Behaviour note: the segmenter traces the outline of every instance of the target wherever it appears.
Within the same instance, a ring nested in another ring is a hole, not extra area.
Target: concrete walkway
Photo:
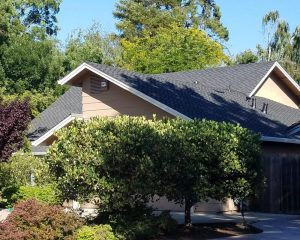
[[[252,234],[235,237],[219,238],[217,240],[229,240],[231,239],[248,240],[300,240],[300,216],[298,215],[269,214],[250,212],[252,213],[246,213],[246,218],[247,222],[258,228],[263,230],[264,232],[260,234]],[[192,215],[192,222],[196,224],[197,223],[207,223],[230,222],[242,222],[241,215],[236,213],[230,214],[201,214],[197,213]],[[173,212],[172,215],[180,225],[184,222],[184,214],[179,212]]]

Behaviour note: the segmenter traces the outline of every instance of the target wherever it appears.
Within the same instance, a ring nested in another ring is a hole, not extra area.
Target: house
[[[62,85],[69,85],[70,89],[38,117],[32,121],[29,134],[35,155],[44,155],[49,147],[56,138],[54,133],[61,128],[70,125],[74,119],[88,119],[95,116],[106,116],[113,117],[121,114],[151,117],[155,114],[158,118],[178,116],[185,119],[204,118],[211,120],[232,122],[238,124],[261,134],[265,173],[267,178],[267,189],[254,206],[259,210],[273,212],[295,212],[300,211],[300,115],[299,107],[300,103],[300,87],[277,62],[258,63],[191,71],[159,74],[140,74],[113,67],[88,62],[81,65],[58,82]],[[231,203],[222,204],[214,201],[196,206],[196,210],[200,211],[209,209],[218,210],[229,210],[233,207]],[[161,208],[170,207],[171,203],[161,202],[157,204]],[[172,209],[177,207],[172,205]]]

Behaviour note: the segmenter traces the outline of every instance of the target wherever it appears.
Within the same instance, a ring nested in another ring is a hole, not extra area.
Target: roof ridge
[[[128,70],[124,68],[117,66],[112,66],[110,65],[97,63],[89,61],[85,61],[84,63],[106,67],[117,69],[128,72],[138,75],[145,76],[162,76],[171,74],[186,73],[196,72],[209,70],[224,69],[228,69],[244,67],[258,65],[271,65],[270,67],[275,63],[278,61],[269,61],[263,62],[251,63],[243,64],[229,65],[210,67],[199,69],[194,69],[178,71],[174,72],[162,73],[141,73],[136,71]]]

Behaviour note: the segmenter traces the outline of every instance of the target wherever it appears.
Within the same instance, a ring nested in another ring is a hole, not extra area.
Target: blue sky
[[[280,12],[281,18],[288,21],[292,30],[294,30],[297,25],[300,25],[300,0],[220,0],[216,0],[217,4],[221,7],[223,24],[229,29],[230,35],[230,39],[227,45],[231,53],[234,54],[238,53],[246,49],[255,49],[255,46],[259,43],[264,43],[264,39],[262,31],[261,20],[264,15],[271,10],[277,10]],[[61,10],[58,16],[60,31],[57,37],[64,43],[68,36],[74,29],[83,28],[87,28],[92,25],[93,22],[97,22],[101,24],[103,31],[107,33],[116,31],[115,26],[116,19],[113,16],[114,7],[117,0],[64,0],[61,6]]]

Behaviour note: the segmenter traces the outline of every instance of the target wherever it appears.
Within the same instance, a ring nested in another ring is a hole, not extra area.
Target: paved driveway
[[[300,240],[300,216],[298,215],[267,214],[261,213],[247,213],[246,216],[247,221],[253,225],[263,230],[264,232],[260,234],[252,234],[236,237],[218,238],[218,240],[231,240],[229,239],[249,240]],[[239,214],[197,214],[193,214],[192,219],[193,223],[205,223],[228,222],[240,222],[243,220]],[[179,213],[173,212],[172,215],[177,221],[179,223],[183,223],[184,216],[183,213]]]
[[[223,238],[222,240],[236,239],[243,240],[295,240],[299,240],[300,238],[300,216],[288,216],[290,217],[282,216],[278,216],[274,218],[274,219],[262,221],[258,221],[257,223],[251,224],[263,230],[263,233],[260,234],[246,235],[238,237]]]

